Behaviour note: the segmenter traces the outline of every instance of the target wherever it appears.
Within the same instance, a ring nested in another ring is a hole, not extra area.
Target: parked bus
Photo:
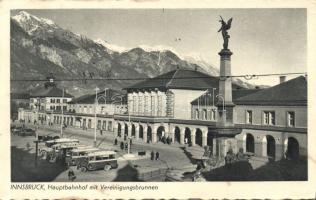
[[[116,152],[112,151],[98,151],[94,152],[88,153],[87,157],[83,159],[79,164],[78,162],[77,168],[84,172],[88,170],[90,171],[99,169],[103,169],[106,171],[113,169],[118,167],[118,165],[116,157]]]
[[[69,166],[73,165],[77,165],[79,163],[85,158],[87,157],[89,153],[97,151],[100,151],[100,149],[93,147],[85,146],[87,147],[81,147],[74,149],[70,150],[66,156],[66,158],[65,162],[68,163]]]

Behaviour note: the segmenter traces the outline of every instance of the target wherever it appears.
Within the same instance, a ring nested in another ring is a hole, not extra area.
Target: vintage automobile
[[[94,152],[88,153],[87,157],[83,159],[80,163],[77,164],[77,168],[81,170],[82,172],[86,172],[88,170],[90,171],[100,169],[105,169],[103,170],[108,171],[111,169],[117,168],[118,166],[117,160],[116,157],[116,152],[112,151],[98,151]]]
[[[58,160],[62,160],[66,158],[66,154],[67,156],[71,150],[77,147],[78,143],[74,142],[70,142],[68,143],[61,143],[55,144],[50,147],[47,148],[47,159],[51,162],[56,162]]]
[[[19,135],[20,133],[21,131],[22,133],[23,128],[21,127],[17,127],[13,126],[15,127],[11,127],[11,133],[14,135]]]
[[[24,128],[26,129],[23,129],[19,132],[18,133],[19,136],[35,136],[36,134],[35,130],[28,128]]]
[[[53,156],[57,154],[60,149],[71,149],[75,147],[75,146],[79,146],[79,141],[78,139],[62,138],[58,138],[60,139],[49,140],[44,142],[44,145],[39,145],[39,151],[38,149],[39,156],[43,158],[43,159],[47,159],[48,157],[49,154],[50,156],[49,155],[50,158],[53,153]],[[41,144],[43,144],[42,142]],[[64,145],[61,145],[62,144]],[[68,144],[70,145],[67,145]]]
[[[74,149],[70,150],[68,155],[66,155],[66,159],[65,162],[68,163],[69,166],[74,165],[76,165],[82,161],[83,161],[83,159],[87,157],[89,153],[99,151],[101,150],[98,148],[93,147],[89,146],[85,146],[87,147],[78,147]]]

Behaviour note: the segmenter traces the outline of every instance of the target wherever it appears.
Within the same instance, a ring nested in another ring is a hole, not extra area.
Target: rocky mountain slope
[[[116,51],[109,48],[101,41],[94,41],[82,35],[76,34],[60,27],[52,21],[47,19],[39,18],[24,11],[20,11],[17,15],[11,17],[11,79],[31,79],[35,81],[11,81],[11,92],[18,92],[31,90],[43,84],[35,79],[44,79],[51,73],[59,80],[79,78],[123,78],[140,77],[144,78],[153,77],[177,68],[196,69],[214,75],[218,72],[217,68],[210,65],[202,66],[182,59],[173,52],[169,50],[157,50],[147,51],[139,47],[121,52]],[[110,87],[118,89],[136,82],[129,80],[95,80],[93,81],[62,81],[57,83],[66,88],[68,92],[76,96],[88,93],[93,93],[92,89],[98,86],[99,88]],[[243,82],[239,81],[241,85],[248,87],[254,87]]]

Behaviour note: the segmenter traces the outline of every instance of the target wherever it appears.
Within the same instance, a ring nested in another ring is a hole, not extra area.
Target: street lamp
[[[109,88],[105,88],[105,92],[104,96],[99,96],[98,98],[97,93],[99,89],[97,86],[95,89],[96,93],[95,100],[95,117],[94,122],[95,120],[94,127],[94,145],[96,148],[96,140],[97,124],[97,112],[98,100],[102,98],[104,99],[105,103],[106,106],[106,92],[108,89]]]

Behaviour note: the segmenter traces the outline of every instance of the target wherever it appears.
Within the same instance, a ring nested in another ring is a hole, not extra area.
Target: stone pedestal
[[[220,59],[220,73],[219,88],[219,92],[217,100],[217,106],[218,114],[217,125],[220,126],[232,126],[233,124],[233,109],[235,105],[233,104],[232,99],[232,80],[230,76],[231,76],[231,56],[233,53],[228,49],[222,49],[220,53],[219,51]]]

